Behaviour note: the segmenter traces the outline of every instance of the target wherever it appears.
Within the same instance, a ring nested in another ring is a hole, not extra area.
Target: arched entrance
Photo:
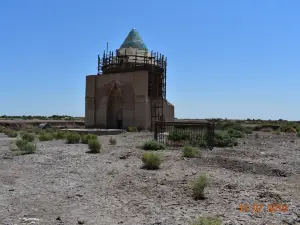
[[[123,101],[122,94],[120,89],[116,83],[114,83],[111,88],[110,93],[107,104],[107,128],[110,129],[122,129],[123,127]]]

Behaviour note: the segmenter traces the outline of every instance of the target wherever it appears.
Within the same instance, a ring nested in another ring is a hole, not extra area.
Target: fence
[[[204,147],[208,147],[209,149],[213,149],[214,143],[214,123],[210,122],[167,122],[159,121],[155,123],[154,138],[155,140],[160,142],[168,146],[183,146],[188,144],[194,146]]]

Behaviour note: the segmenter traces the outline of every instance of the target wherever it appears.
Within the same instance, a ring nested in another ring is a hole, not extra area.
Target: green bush
[[[181,129],[177,128],[173,130],[169,133],[168,138],[168,140],[174,141],[187,140],[189,138],[189,134],[186,133],[184,129]]]
[[[66,143],[68,144],[72,144],[79,143],[81,138],[80,134],[71,132],[67,135],[66,139]]]
[[[54,132],[53,135],[56,140],[63,139],[65,139],[67,135],[67,132],[63,131],[56,131],[58,132]]]
[[[20,151],[22,155],[23,154],[30,154],[34,153],[36,149],[36,145],[33,143],[29,142],[26,140],[22,139],[18,139],[17,141],[16,139],[16,145]]]
[[[129,127],[128,127],[127,131],[130,132],[138,132],[138,131],[137,127],[133,126]]]
[[[17,139],[15,143],[18,148],[20,149],[24,148],[22,147],[25,146],[28,141],[21,139]]]
[[[291,125],[282,125],[280,128],[281,132],[292,133],[296,133],[297,132],[295,128]]]
[[[88,144],[88,135],[86,134],[82,134],[81,137],[81,143],[86,144]]]
[[[216,123],[216,129],[223,130],[227,130],[231,129],[238,130],[238,131],[245,132],[245,129],[240,123],[236,122],[228,121],[230,122],[222,122]]]
[[[273,129],[270,127],[263,127],[259,130],[262,132],[273,132]]]
[[[36,135],[32,134],[26,132],[22,134],[21,133],[21,137],[24,141],[25,140],[29,142],[33,142],[35,140],[35,136]]]
[[[41,132],[38,137],[39,141],[50,141],[54,139],[54,137],[53,133],[43,132]]]
[[[209,217],[200,217],[199,219],[192,223],[192,225],[221,225],[222,223],[220,219],[219,218]]]
[[[41,128],[37,127],[32,127],[34,128],[31,128],[30,132],[32,132],[38,134],[42,132],[43,130]]]
[[[234,138],[243,138],[244,137],[244,133],[238,130],[236,130],[232,128],[229,128],[231,129],[227,129],[229,130],[227,131],[230,136]]]
[[[88,148],[90,149],[90,153],[100,153],[101,145],[98,140],[99,139],[91,139],[89,140],[88,141]]]
[[[115,138],[111,137],[110,136],[109,143],[112,145],[116,145],[116,141],[117,142]]]
[[[157,154],[149,152],[148,153],[144,153],[142,158],[142,162],[144,163],[143,169],[144,168],[151,170],[154,170],[159,169],[160,163],[161,165],[161,157]]]
[[[244,132],[247,134],[252,134],[253,133],[253,129],[249,127],[245,128]]]
[[[35,153],[36,149],[36,145],[35,144],[31,142],[27,142],[26,144],[21,151],[21,154],[31,154]]]
[[[207,141],[207,134],[203,134],[205,135],[199,135],[195,137],[190,137],[189,141],[190,142],[188,143],[194,147],[198,147],[205,148],[208,146]]]
[[[5,127],[1,126],[0,127],[0,133],[5,133],[6,129]]]
[[[54,128],[47,128],[44,130],[48,133],[53,133],[57,130]]]
[[[149,141],[145,141],[142,147],[145,150],[164,150],[165,148],[165,146],[161,143],[158,142],[154,140],[147,140]]]
[[[276,135],[280,135],[281,134],[280,130],[278,130],[273,133]]]
[[[138,124],[137,129],[139,132],[145,130],[145,127],[141,125],[139,125]]]
[[[18,136],[18,132],[15,131],[10,129],[5,129],[4,133],[9,137],[17,137]]]
[[[205,188],[209,185],[209,179],[205,174],[201,174],[198,179],[195,180],[192,185],[193,196],[195,200],[204,199],[204,192]]]
[[[208,146],[207,141],[203,138],[199,138],[198,141],[198,146],[204,148],[206,148]]]
[[[196,157],[200,155],[200,149],[195,147],[189,146],[185,146],[183,152],[183,156],[188,158],[192,158]]]
[[[97,135],[91,134],[85,134],[81,135],[81,143],[86,144],[88,144],[88,141],[91,140],[97,140]]]
[[[229,135],[228,133],[223,131],[224,132],[217,132],[215,133],[214,146],[217,147],[230,147],[237,146],[238,144],[237,140]]]

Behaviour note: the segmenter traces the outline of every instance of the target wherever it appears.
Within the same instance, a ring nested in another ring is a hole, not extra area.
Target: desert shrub
[[[138,131],[137,127],[133,126],[129,126],[131,127],[128,127],[127,131],[130,132],[138,132]]]
[[[165,149],[165,146],[161,143],[154,140],[147,140],[149,141],[145,141],[142,147],[145,150],[161,150]]]
[[[192,158],[196,157],[200,155],[200,149],[195,147],[189,146],[185,146],[183,152],[183,156],[188,158]]]
[[[6,129],[5,127],[1,126],[0,127],[0,133],[5,133]]]
[[[43,132],[41,132],[38,137],[39,141],[50,141],[54,139],[54,137],[53,133]]]
[[[142,159],[143,164],[144,162],[144,166],[142,166],[146,169],[153,170],[159,169],[159,167],[161,163],[161,157],[157,154],[150,152],[146,152],[148,153],[144,153]]]
[[[214,142],[214,146],[219,147],[230,147],[237,146],[238,144],[237,140],[229,135],[228,133],[223,131],[224,132],[216,132],[215,135]]]
[[[280,130],[277,130],[273,133],[276,135],[280,135],[281,134]]]
[[[139,132],[145,130],[145,127],[141,125],[139,125],[138,124],[137,129]]]
[[[112,145],[116,145],[116,141],[117,142],[115,138],[111,137],[110,136],[109,143]]]
[[[206,139],[202,138],[203,137],[199,137],[194,139],[189,140],[189,144],[193,146],[194,147],[199,147],[206,148],[208,145]]]
[[[34,153],[36,149],[36,145],[33,143],[29,142],[26,140],[22,139],[18,139],[17,141],[16,139],[16,145],[20,151],[22,155],[23,154],[30,154]]]
[[[81,143],[86,144],[88,144],[88,135],[86,134],[82,134],[81,137]]]
[[[81,138],[80,134],[71,132],[66,136],[66,143],[68,144],[72,144],[79,143]]]
[[[30,131],[31,132],[38,134],[42,132],[43,130],[41,128],[37,127],[32,127]]]
[[[19,149],[21,150],[21,154],[33,154],[36,150],[36,146],[35,144],[31,142],[27,142],[23,148],[24,149]]]
[[[252,134],[253,133],[253,129],[249,127],[246,127],[244,130],[245,133],[248,134]]]
[[[229,129],[227,130],[229,131],[227,131],[230,136],[234,138],[243,138],[244,137],[244,133],[238,130],[231,128]]]
[[[32,134],[26,132],[22,134],[21,133],[21,137],[24,141],[25,140],[29,142],[31,142],[35,140],[35,136],[36,135]]]
[[[86,144],[88,144],[88,141],[91,140],[96,140],[97,139],[97,135],[91,134],[84,134],[82,135],[81,136],[81,143]]]
[[[175,141],[186,140],[190,137],[189,136],[185,131],[184,129],[180,129],[176,128],[170,132],[168,136],[168,140]]]
[[[280,128],[281,132],[292,133],[296,133],[297,132],[295,128],[291,125],[282,125]]]
[[[206,148],[208,145],[206,139],[202,138],[199,138],[198,141],[198,145],[197,146],[204,148]]]
[[[300,125],[296,125],[295,128],[297,132],[300,132]],[[0,130],[0,132],[1,132],[1,131]]]
[[[29,132],[22,130],[20,131],[19,132],[19,136],[21,137],[25,134]]]
[[[90,153],[100,153],[101,145],[99,141],[97,140],[99,139],[89,139],[88,142],[88,148],[90,149]]]
[[[18,136],[18,132],[15,131],[10,129],[7,129],[4,131],[7,136],[10,137],[17,137]]]
[[[198,179],[195,180],[192,184],[192,186],[193,196],[195,200],[204,199],[204,192],[205,188],[209,185],[209,179],[207,175],[203,174],[201,174]]]
[[[216,123],[216,129],[221,130],[227,130],[232,129],[237,130],[243,132],[245,132],[245,129],[240,123],[236,122],[228,121],[230,122],[222,122]]]
[[[17,139],[15,143],[18,148],[20,149],[24,148],[22,147],[25,146],[28,141],[21,139]]]
[[[189,144],[193,146],[193,147],[197,147],[206,148],[208,146],[207,141],[208,137],[207,133],[205,133],[202,135],[190,136],[189,139]]]
[[[54,132],[53,135],[56,140],[62,139],[66,138],[67,134],[67,132],[61,131],[56,131],[58,132]]]
[[[260,129],[260,131],[265,132],[273,132],[273,129],[270,127],[264,127]]]
[[[193,222],[192,225],[221,225],[222,223],[220,219],[219,218],[209,217],[200,217],[200,218]]]
[[[53,133],[57,130],[54,128],[46,128],[45,131],[49,133]]]

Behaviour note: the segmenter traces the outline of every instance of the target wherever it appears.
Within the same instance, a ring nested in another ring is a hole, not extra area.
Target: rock
[[[132,152],[128,152],[124,153],[118,158],[122,159],[126,159],[130,157],[131,153]]]
[[[85,224],[85,221],[81,220],[78,220],[78,224]]]

